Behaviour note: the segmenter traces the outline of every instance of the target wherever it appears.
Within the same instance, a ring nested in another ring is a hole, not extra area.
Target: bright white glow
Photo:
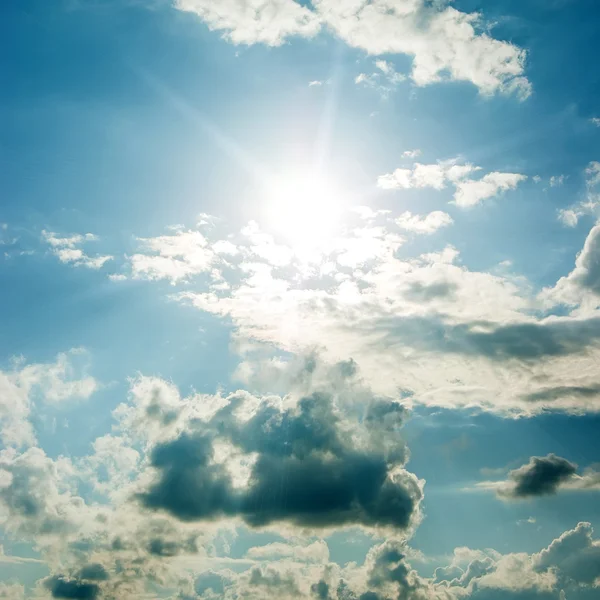
[[[280,236],[294,249],[312,249],[321,248],[329,242],[340,226],[342,209],[340,194],[329,181],[314,172],[309,171],[302,173],[296,173],[280,176],[270,182],[267,193],[267,206],[266,217],[268,229]]]

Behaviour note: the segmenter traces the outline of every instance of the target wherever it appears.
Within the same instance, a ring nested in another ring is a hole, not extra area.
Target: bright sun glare
[[[340,193],[330,181],[318,174],[309,171],[302,173],[293,173],[280,176],[271,181],[267,193],[267,221],[269,229],[282,238],[294,248],[314,248],[326,244],[339,228],[342,210]]]

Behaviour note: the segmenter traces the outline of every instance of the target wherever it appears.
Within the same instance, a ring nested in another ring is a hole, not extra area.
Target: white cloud
[[[105,263],[115,258],[110,255],[103,255],[89,256],[79,247],[88,242],[94,242],[100,240],[97,236],[91,233],[81,234],[76,234],[65,237],[60,237],[55,233],[44,230],[42,232],[42,238],[51,248],[53,254],[57,256],[60,262],[97,270],[103,267]]]
[[[322,86],[323,82],[324,81],[318,80],[313,80],[309,82],[308,86],[311,87],[315,87]]]
[[[492,172],[485,175],[480,179],[473,179],[468,177],[482,169],[468,163],[462,164],[456,159],[430,164],[415,163],[412,168],[399,168],[390,173],[379,176],[377,184],[380,188],[388,190],[396,189],[427,188],[442,190],[448,185],[455,186],[454,203],[463,208],[474,206],[482,201],[496,196],[503,192],[515,189],[519,183],[528,179],[524,175],[513,173]]]
[[[402,229],[419,234],[431,234],[435,232],[439,229],[453,224],[453,220],[447,213],[440,211],[434,211],[423,216],[413,214],[408,211],[399,216],[396,220],[397,225]]]
[[[230,254],[234,251],[233,245],[226,241],[218,242],[211,248],[203,234],[198,231],[190,230],[186,231],[178,230],[171,234],[150,238],[139,238],[140,251],[129,258],[132,278],[154,280],[167,279],[173,284],[182,281],[186,281],[193,276],[203,273],[210,273],[218,258],[217,253]]]
[[[429,5],[422,0],[410,0],[399,3],[382,0],[371,2],[360,0],[316,0],[315,6],[325,22],[349,45],[360,48],[373,55],[388,54],[406,54],[413,57],[412,77],[417,85],[425,85],[442,80],[447,72],[449,79],[469,81],[476,85],[484,95],[499,92],[517,92],[522,98],[530,95],[530,85],[523,75],[525,54],[522,50],[508,43],[496,40],[484,33],[476,33],[479,15],[472,13],[463,13],[443,3]]]
[[[175,0],[174,6],[179,10],[194,13],[204,21],[211,30],[223,31],[227,39],[235,44],[248,44],[263,43],[270,46],[279,46],[290,36],[313,37],[321,27],[320,19],[313,11],[292,0],[219,0],[218,4],[211,0]]]
[[[563,185],[566,179],[566,177],[563,173],[563,175],[555,176],[550,177],[550,178],[549,182],[551,187],[559,187]]]
[[[23,585],[15,583],[10,583],[0,582],[0,598],[3,600],[25,600],[25,589]]]
[[[18,447],[35,444],[35,435],[30,419],[34,400],[40,400],[44,403],[58,405],[73,400],[88,399],[100,386],[95,379],[87,374],[87,356],[79,348],[59,355],[54,363],[24,365],[20,362],[16,364],[13,370],[0,372],[0,436],[4,445]]]
[[[548,288],[542,291],[541,295],[546,301],[574,305],[580,304],[589,310],[600,306],[600,222],[592,228],[587,237],[583,248],[576,258],[575,267],[567,276],[561,278],[553,288]]]
[[[507,173],[493,172],[486,175],[481,180],[463,180],[458,183],[454,198],[457,205],[461,207],[470,207],[475,205],[486,199],[492,198],[503,192],[516,189],[519,183],[528,179],[524,175],[512,173]]]
[[[404,158],[408,158],[413,159],[419,157],[421,154],[421,150],[417,149],[413,149],[415,150],[407,150],[402,153],[401,157]]]
[[[593,117],[595,118],[591,118],[590,121],[592,124],[598,127],[600,127],[600,118],[599,118]]]
[[[523,100],[531,94],[531,86],[524,74],[526,53],[513,44],[495,39],[488,33],[482,31],[484,24],[479,13],[464,13],[442,1],[431,4],[423,0],[403,0],[399,3],[388,0],[314,0],[312,9],[292,0],[225,0],[216,4],[208,0],[176,0],[175,7],[180,10],[195,13],[213,30],[223,31],[227,39],[236,44],[262,43],[273,46],[281,45],[290,36],[312,37],[324,26],[351,46],[362,49],[371,55],[400,54],[411,56],[413,60],[411,77],[417,85],[422,86],[445,80],[468,81],[477,86],[482,94],[515,93]]]

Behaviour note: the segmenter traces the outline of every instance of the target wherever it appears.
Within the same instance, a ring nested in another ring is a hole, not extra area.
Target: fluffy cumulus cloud
[[[542,295],[548,302],[561,303],[569,305],[580,305],[589,310],[593,310],[600,305],[600,224],[596,224],[589,233],[585,241],[583,248],[577,257],[575,263],[575,268],[566,276],[560,279],[554,287],[543,291]]]
[[[152,510],[162,510],[183,521],[208,521],[220,518],[239,517],[251,526],[263,526],[279,522],[317,529],[348,525],[408,529],[418,516],[418,507],[422,494],[421,483],[403,468],[407,455],[402,443],[389,447],[386,433],[401,426],[405,411],[401,405],[390,401],[372,401],[366,416],[368,427],[362,432],[345,420],[330,395],[316,392],[299,400],[297,406],[284,408],[276,398],[259,400],[246,394],[237,394],[224,400],[225,405],[203,424],[199,423],[154,447],[149,462],[156,475],[152,484],[138,495],[141,504]]]
[[[291,0],[228,0],[217,4],[206,0],[177,0],[175,8],[196,14],[212,29],[222,31],[227,39],[236,44],[262,43],[273,46],[279,45],[292,36],[312,37],[322,29],[330,31],[351,46],[361,49],[372,55],[401,54],[411,56],[413,63],[411,77],[417,85],[422,86],[445,80],[466,81],[476,85],[482,94],[515,93],[521,98],[527,98],[531,92],[531,86],[525,75],[525,51],[509,42],[496,39],[484,30],[485,22],[480,14],[462,12],[445,1],[431,3],[424,0],[374,0],[316,0],[309,5]],[[383,75],[388,75],[385,65],[377,66]]]
[[[455,188],[454,197],[454,203],[464,209],[478,204],[484,200],[495,197],[507,191],[516,189],[519,184],[528,178],[524,175],[515,173],[495,172],[488,173],[478,179],[473,179],[473,174],[482,169],[467,163],[462,163],[456,159],[430,164],[415,163],[411,168],[399,168],[390,173],[382,175],[378,178],[378,186],[385,190],[420,188],[431,188],[439,191],[450,185]]]
[[[478,483],[478,488],[494,489],[500,498],[507,499],[525,499],[556,494],[560,490],[600,490],[600,473],[593,468],[589,468],[580,475],[576,464],[566,459],[552,454],[542,457],[532,457],[528,463],[515,470],[509,471],[507,481],[489,482]]]
[[[89,242],[95,242],[99,240],[97,236],[91,233],[70,235],[65,237],[61,237],[57,234],[43,229],[42,234],[42,240],[50,247],[51,251],[62,263],[69,264],[78,267],[83,267],[96,270],[102,268],[106,263],[114,258],[112,255],[97,255],[91,256],[85,253],[81,246]]]

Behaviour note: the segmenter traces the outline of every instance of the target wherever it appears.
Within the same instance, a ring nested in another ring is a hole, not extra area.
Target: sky
[[[168,600],[593,600],[600,597],[600,74],[598,66],[600,8],[594,0],[21,0],[0,6],[0,599]]]

